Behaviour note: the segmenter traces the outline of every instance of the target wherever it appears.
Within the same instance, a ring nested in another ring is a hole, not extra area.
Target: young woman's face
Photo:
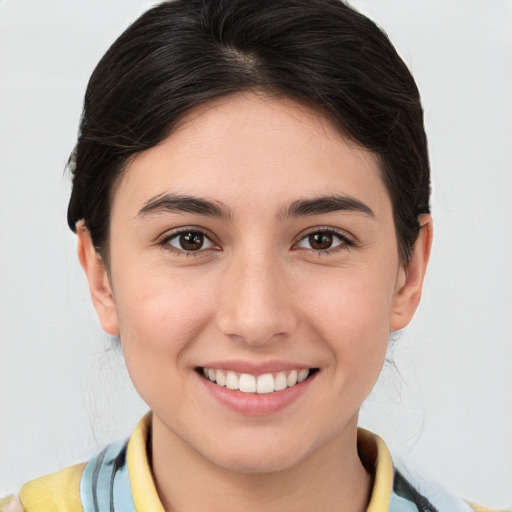
[[[159,430],[159,438],[182,444],[218,466],[247,473],[285,469],[316,453],[353,438],[359,408],[375,382],[382,365],[390,331],[405,326],[412,314],[406,305],[407,274],[400,264],[390,199],[382,181],[375,156],[344,139],[325,118],[291,101],[240,93],[189,112],[177,131],[157,146],[141,154],[130,163],[115,192],[112,207],[110,238],[110,265],[107,286],[112,288],[97,311],[107,332],[120,333],[127,367],[138,391],[154,412],[154,428]]]

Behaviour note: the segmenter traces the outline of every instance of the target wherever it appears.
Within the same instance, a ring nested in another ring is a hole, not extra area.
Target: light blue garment
[[[414,472],[410,471],[401,464],[399,464],[400,470],[396,469],[395,461],[394,460],[395,470],[395,489],[398,474],[406,482],[421,496],[427,497],[431,505],[439,512],[473,512],[472,508],[465,500],[450,493],[442,486],[432,481],[423,479],[421,476]],[[395,512],[394,508],[390,506],[389,512]],[[401,512],[402,509],[397,508],[397,512]],[[392,496],[395,496],[395,491]],[[417,511],[414,508],[412,510]]]
[[[418,512],[418,509],[414,503],[408,500],[397,495],[393,492],[391,496],[389,505],[388,512]]]
[[[84,512],[136,512],[133,501],[126,459],[127,442],[109,444],[101,453],[88,462],[83,472],[80,487],[80,495]]]
[[[133,500],[126,458],[127,442],[110,444],[98,455],[88,462],[83,472],[80,487],[80,495],[83,506],[84,512],[136,512]],[[442,487],[425,482],[418,478],[412,477],[409,472],[406,479],[401,472],[395,470],[394,477],[394,486],[388,510],[383,512],[471,512],[471,508],[465,501],[452,496],[445,491]]]

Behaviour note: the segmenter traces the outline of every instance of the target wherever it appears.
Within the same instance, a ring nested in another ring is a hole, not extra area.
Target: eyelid
[[[196,226],[180,226],[164,233],[157,238],[157,245],[163,246],[168,250],[177,254],[191,256],[198,256],[212,250],[221,250],[220,244],[216,241],[214,236],[206,229]],[[296,248],[298,244],[306,238],[316,233],[327,232],[336,236],[343,242],[333,247],[323,250],[302,248],[300,247],[296,250],[302,250],[320,254],[327,254],[356,246],[356,241],[354,237],[346,231],[341,229],[330,226],[313,226],[301,232],[293,243],[292,248]],[[188,232],[194,232],[199,233],[211,242],[215,246],[204,249],[202,248],[195,251],[189,251],[175,247],[169,244],[170,240],[178,236]]]
[[[295,247],[306,238],[316,233],[327,232],[332,234],[341,239],[343,243],[339,244],[336,246],[324,250],[308,249],[300,247],[297,249],[300,250],[311,251],[319,254],[324,253],[331,253],[340,250],[346,249],[355,246],[356,244],[354,237],[344,230],[330,226],[315,226],[300,233],[297,238],[292,247]]]
[[[157,238],[156,244],[163,247],[172,252],[178,254],[190,256],[198,256],[210,250],[220,250],[220,245],[215,240],[214,236],[210,234],[208,230],[195,226],[181,226],[165,232]],[[199,233],[212,243],[214,247],[210,247],[205,249],[202,248],[195,251],[187,251],[183,249],[180,249],[169,244],[169,241],[177,237],[182,234],[189,233],[191,232]]]

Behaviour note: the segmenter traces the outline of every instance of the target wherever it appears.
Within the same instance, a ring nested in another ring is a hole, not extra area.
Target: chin
[[[279,472],[287,470],[297,465],[300,461],[300,457],[281,454],[272,453],[270,458],[268,454],[272,452],[266,452],[266,454],[262,453],[252,455],[245,453],[234,455],[228,458],[222,458],[222,460],[212,461],[218,466],[227,471],[242,474],[267,474]]]
[[[241,444],[230,443],[229,448],[219,450],[219,445],[215,453],[202,454],[215,465],[227,471],[242,474],[266,474],[279,472],[287,470],[301,463],[308,455],[304,450],[303,446],[296,446],[277,439],[272,442],[265,442],[260,439],[255,439],[248,443],[239,443]]]

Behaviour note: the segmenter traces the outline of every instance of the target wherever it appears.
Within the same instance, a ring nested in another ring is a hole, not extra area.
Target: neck
[[[319,510],[337,512],[362,512],[366,510],[371,490],[371,477],[365,470],[357,454],[357,419],[328,443],[293,467],[279,471],[267,473],[238,473],[220,467],[205,458],[172,433],[154,417],[152,429],[152,467],[158,492],[166,512],[238,512],[242,510],[249,512],[257,511],[276,512],[284,510],[304,511]]]

